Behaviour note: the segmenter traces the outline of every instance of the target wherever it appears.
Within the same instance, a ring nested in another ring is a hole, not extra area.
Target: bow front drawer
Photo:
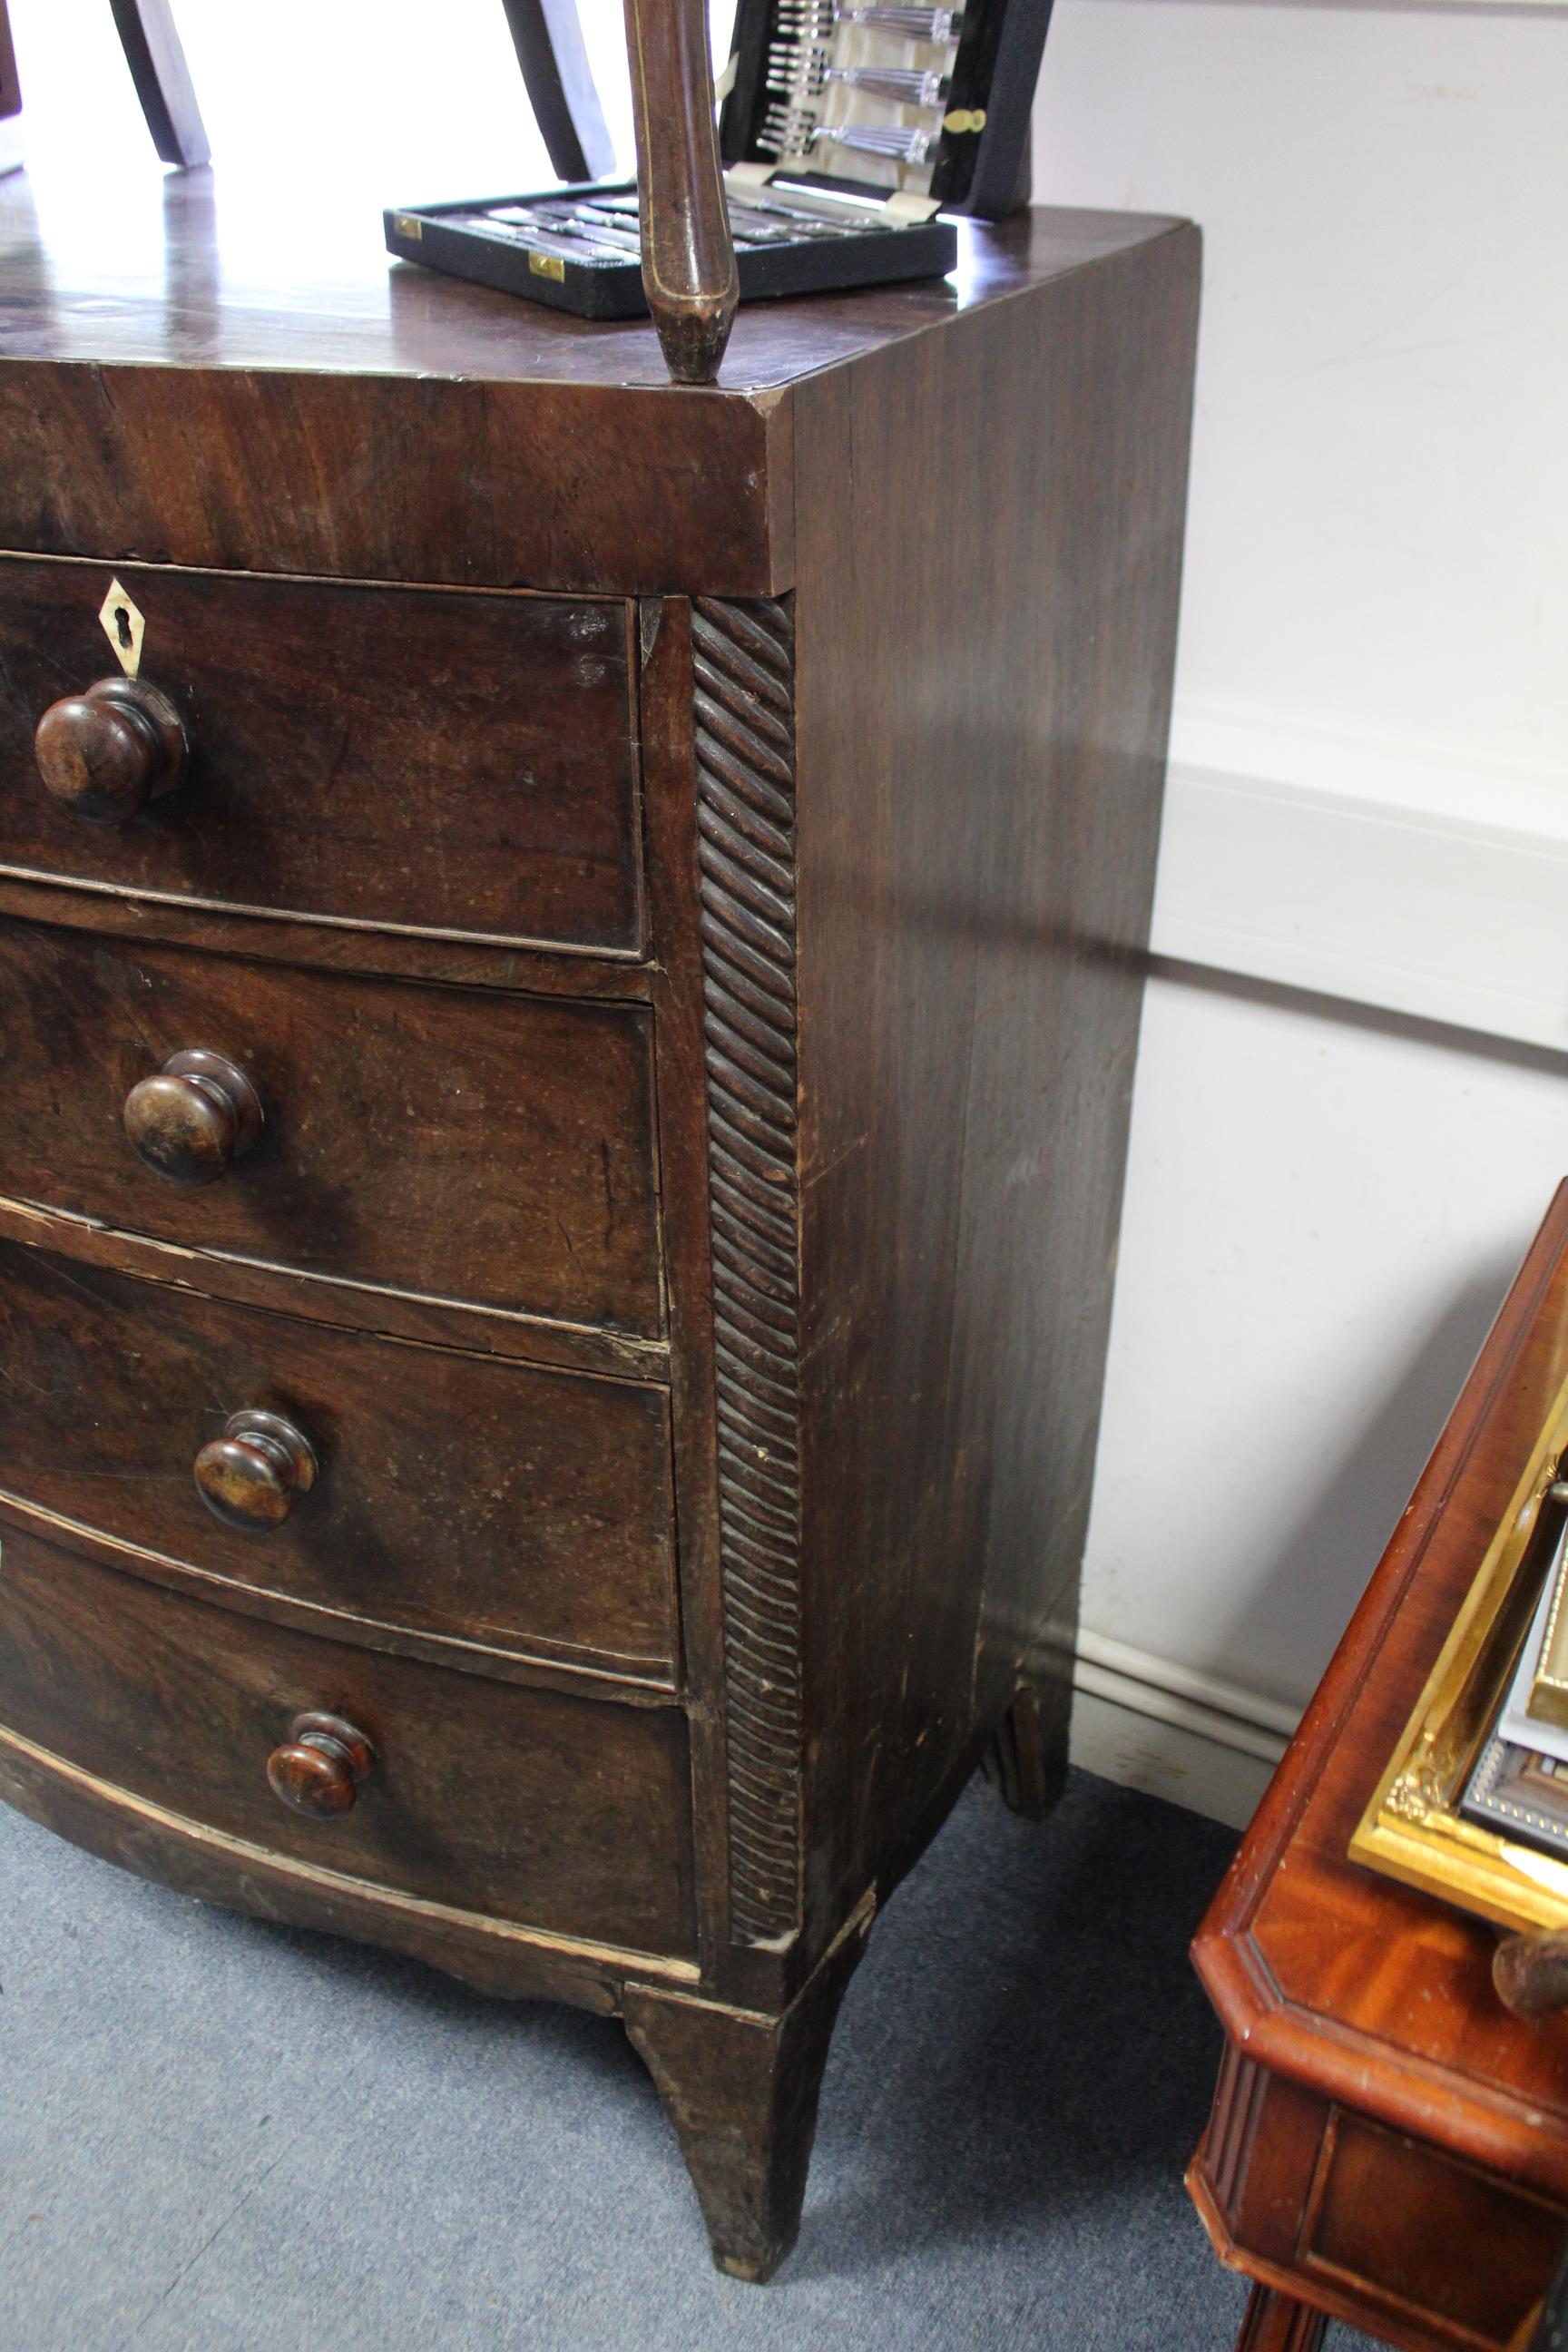
[[[25,923],[0,921],[0,1193],[196,1251],[320,1276],[652,1339],[662,1329],[648,1015],[637,1008],[373,980],[136,945]]]
[[[219,1577],[279,1610],[344,1612],[384,1629],[460,1641],[482,1659],[520,1652],[670,1684],[676,1654],[668,1395],[659,1387],[578,1377],[499,1359],[388,1341],[64,1262],[43,1251],[0,1243],[0,1490],[82,1528],[203,1577]]]
[[[0,866],[194,904],[631,952],[642,944],[629,607],[620,600],[401,588],[14,558],[0,563]]]
[[[676,1706],[620,1705],[499,1683],[253,1622],[78,1557],[34,1536],[7,1529],[0,1548],[0,1765],[7,1732],[137,1801],[257,1851],[420,1900],[597,1942],[682,1958],[692,1950],[691,1836],[686,1720]]]

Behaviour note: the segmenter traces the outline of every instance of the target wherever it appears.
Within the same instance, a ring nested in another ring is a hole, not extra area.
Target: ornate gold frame
[[[1568,1442],[1568,1381],[1558,1392],[1528,1466],[1350,1847],[1352,1859],[1512,1929],[1568,1927],[1568,1860],[1559,1860],[1460,1818],[1457,1806],[1504,1680],[1519,1648],[1539,1592],[1540,1580],[1527,1575],[1543,1496],[1557,1477]]]

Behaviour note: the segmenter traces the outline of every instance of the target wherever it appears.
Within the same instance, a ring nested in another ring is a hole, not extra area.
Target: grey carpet
[[[1044,1829],[1019,1822],[976,1787],[886,1913],[846,2004],[829,2067],[801,2245],[772,2287],[750,2289],[713,2273],[675,2144],[647,2077],[615,2024],[554,2008],[492,2004],[410,1963],[228,1915],[132,1879],[0,1810],[0,2343],[8,2352],[812,2352],[827,2346],[875,2352],[1229,2352],[1244,2295],[1213,2257],[1180,2183],[1211,2093],[1219,2041],[1184,1950],[1234,1842],[1229,1832],[1163,1803],[1077,1774],[1061,1811]]]

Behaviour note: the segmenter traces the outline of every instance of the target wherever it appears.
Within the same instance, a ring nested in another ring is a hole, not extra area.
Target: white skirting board
[[[1155,1795],[1239,1829],[1248,1822],[1295,1727],[1296,1711],[1275,1701],[1080,1628],[1075,1663],[1071,1761],[1104,1778]]]
[[[1075,1688],[1070,1751],[1071,1763],[1100,1778],[1155,1796],[1238,1830],[1245,1829],[1268,1784],[1272,1767],[1215,1744],[1203,1736],[1137,1712],[1080,1688]]]

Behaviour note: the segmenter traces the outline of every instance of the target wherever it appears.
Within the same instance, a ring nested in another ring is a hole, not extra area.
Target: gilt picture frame
[[[1500,1692],[1529,1625],[1558,1532],[1546,1501],[1568,1454],[1568,1387],[1565,1381],[1556,1397],[1508,1507],[1486,1550],[1466,1600],[1350,1844],[1351,1859],[1515,1931],[1568,1927],[1568,1862],[1460,1815],[1465,1785],[1486,1740]]]

